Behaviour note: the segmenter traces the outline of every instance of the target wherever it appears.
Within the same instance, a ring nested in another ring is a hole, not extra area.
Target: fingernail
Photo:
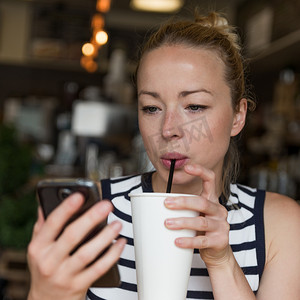
[[[110,224],[113,229],[117,231],[118,231],[122,228],[122,224],[120,222],[116,221],[115,221]]]
[[[126,245],[127,241],[125,238],[120,238],[116,241],[116,245],[121,248],[122,248]]]
[[[186,169],[190,171],[194,170],[194,166],[192,165],[186,165]]]
[[[79,193],[75,193],[71,195],[70,198],[70,202],[74,204],[79,204],[77,203],[81,202],[82,198],[81,200],[81,195]]]
[[[166,219],[165,222],[165,223],[168,227],[168,224],[170,226],[174,225],[175,221],[174,223],[174,220],[170,219]]]
[[[175,202],[173,198],[166,198],[164,202],[166,206],[170,207],[174,206]]]
[[[183,240],[181,238],[177,238],[175,241],[175,244],[178,245],[182,245],[183,244]]]
[[[94,206],[101,215],[106,214],[108,214],[110,211],[111,205],[110,205],[105,201],[100,201],[100,202],[95,204]]]

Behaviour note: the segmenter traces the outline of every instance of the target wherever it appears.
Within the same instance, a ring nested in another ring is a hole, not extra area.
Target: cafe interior
[[[175,17],[188,19],[192,17],[195,8],[204,13],[215,10],[224,14],[230,22],[236,26],[242,40],[247,80],[251,93],[257,102],[256,110],[249,114],[246,126],[238,141],[241,167],[238,182],[287,195],[299,201],[300,195],[300,0],[276,0],[124,0],[0,0],[0,299],[26,299],[30,278],[26,261],[26,250],[36,217],[37,204],[35,190],[38,181],[45,178],[70,177],[96,180],[151,171],[153,167],[147,156],[138,130],[137,111],[137,100],[133,80],[139,48],[148,34],[163,22]]]

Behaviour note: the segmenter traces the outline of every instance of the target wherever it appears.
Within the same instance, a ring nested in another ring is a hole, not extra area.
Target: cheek
[[[139,117],[139,130],[142,136],[144,141],[146,142],[149,138],[150,136],[154,135],[157,130],[157,128],[155,128],[155,122],[151,122],[151,124],[146,118],[142,117]]]
[[[153,154],[153,145],[157,139],[159,135],[159,132],[155,125],[156,125],[155,122],[153,122],[149,123],[145,118],[141,117],[140,119],[139,117],[139,130],[143,140],[144,146],[148,154],[148,156],[152,156]]]
[[[221,160],[224,158],[228,150],[230,142],[231,134],[231,120],[227,118],[220,118],[212,129],[213,141],[213,147],[215,150],[215,157],[216,161]]]
[[[225,117],[221,118],[218,119],[215,125],[214,131],[216,136],[222,139],[230,139],[232,126],[232,119],[228,117],[227,118],[225,114]]]
[[[199,129],[197,133],[198,135],[197,137],[195,130],[193,135],[189,134],[186,135],[186,139],[192,141],[193,139],[193,147],[190,147],[196,152],[202,149],[201,153],[205,153],[205,155],[209,155],[213,153],[223,153],[224,155],[227,151],[229,145],[231,132],[231,127],[232,122],[230,118],[222,118],[220,114],[217,119],[216,117],[213,118],[208,118],[198,127]],[[191,128],[190,132],[192,133],[193,131]],[[188,133],[188,131],[185,132]]]

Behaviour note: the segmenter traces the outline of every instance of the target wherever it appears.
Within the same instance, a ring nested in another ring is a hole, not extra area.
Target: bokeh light
[[[95,52],[95,48],[93,44],[91,43],[85,43],[82,47],[82,51],[83,55],[88,56],[92,56]]]
[[[95,38],[96,42],[100,45],[103,45],[107,43],[108,39],[108,35],[105,31],[101,30],[102,31],[98,31],[95,36]]]

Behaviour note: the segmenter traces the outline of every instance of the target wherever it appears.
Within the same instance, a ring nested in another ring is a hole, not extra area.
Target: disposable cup
[[[190,273],[193,254],[193,249],[186,249],[180,248],[175,245],[175,239],[179,237],[192,237],[197,233],[193,230],[181,229],[183,230],[171,230],[166,228],[164,223],[167,218],[192,217],[196,217],[199,213],[188,210],[172,210],[165,207],[164,201],[167,197],[186,196],[190,197],[194,195],[166,193],[143,193],[139,194],[130,194],[132,213],[132,217],[137,278],[138,300],[185,300]]]

